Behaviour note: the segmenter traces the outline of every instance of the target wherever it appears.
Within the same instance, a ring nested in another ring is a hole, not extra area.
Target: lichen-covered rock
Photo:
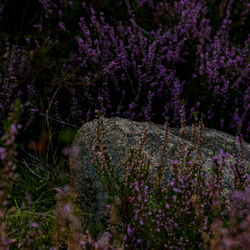
[[[112,118],[102,118],[104,130],[104,143],[111,156],[111,160],[116,172],[121,177],[124,173],[123,164],[130,154],[130,148],[136,149],[141,143],[144,135],[145,129],[149,132],[144,146],[142,152],[146,160],[151,159],[151,169],[153,174],[159,165],[162,153],[161,149],[164,143],[164,138],[165,130],[163,125],[155,124],[151,122],[138,122],[121,118],[116,117]],[[79,130],[72,146],[75,152],[70,158],[70,163],[79,199],[83,212],[94,214],[93,220],[97,223],[104,222],[108,217],[105,202],[106,196],[104,188],[99,179],[95,169],[91,162],[91,155],[87,137],[96,145],[96,135],[97,119],[84,124]],[[212,163],[210,160],[214,152],[218,154],[220,149],[224,149],[231,154],[235,151],[232,143],[236,143],[235,137],[213,129],[204,128],[203,133],[203,137],[202,160],[204,169],[208,171]],[[168,139],[166,145],[166,151],[163,159],[164,167],[166,175],[162,185],[167,185],[171,160],[174,156],[173,152],[179,148],[181,141],[178,128],[169,128]],[[250,160],[250,145],[244,142],[245,163],[249,166]],[[191,146],[191,126],[186,126],[185,144]],[[228,168],[224,173],[226,183],[230,183],[233,174]],[[230,193],[230,184],[225,192]],[[227,161],[233,161],[233,157],[228,157]]]

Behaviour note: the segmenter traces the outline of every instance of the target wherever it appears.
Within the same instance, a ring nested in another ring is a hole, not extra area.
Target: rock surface
[[[112,162],[119,176],[123,176],[123,163],[130,154],[130,148],[136,149],[138,145],[141,145],[145,130],[148,129],[148,136],[142,152],[147,160],[151,159],[152,173],[156,170],[160,161],[164,139],[165,130],[163,125],[155,124],[151,122],[138,122],[121,118],[115,117],[113,118],[102,118],[104,129],[104,141],[109,153],[110,153]],[[80,204],[84,212],[96,214],[92,219],[97,223],[104,222],[108,217],[106,212],[105,199],[105,191],[91,162],[91,156],[87,136],[96,146],[96,138],[95,131],[97,124],[97,119],[87,123],[80,128],[72,146],[76,152],[70,156],[70,164],[75,182]],[[234,136],[213,129],[203,128],[203,142],[202,157],[203,167],[208,171],[212,163],[210,160],[214,152],[219,153],[219,149],[224,149],[231,154],[234,152],[233,142],[237,144]],[[167,174],[170,167],[171,159],[174,159],[173,150],[177,150],[181,140],[179,133],[181,129],[175,128],[169,128],[168,139],[166,146],[166,151],[163,160],[165,169]],[[191,126],[185,126],[185,144],[191,146],[191,141],[192,130]],[[249,167],[250,161],[250,144],[244,143],[244,158],[245,162]],[[232,178],[232,173],[229,169],[223,173],[228,184]],[[162,184],[167,185],[167,176]],[[233,161],[233,157],[228,157],[227,161]]]

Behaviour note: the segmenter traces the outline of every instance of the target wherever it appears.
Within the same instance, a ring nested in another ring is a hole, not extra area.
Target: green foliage
[[[72,142],[75,135],[77,131],[76,129],[68,128],[66,129],[65,129],[61,131],[60,130],[58,141],[63,144],[66,145],[70,145]]]

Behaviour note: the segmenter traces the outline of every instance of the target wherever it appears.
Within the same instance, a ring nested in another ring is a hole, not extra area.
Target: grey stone
[[[136,149],[141,144],[144,134],[145,129],[148,129],[148,136],[142,152],[146,160],[151,159],[151,168],[152,174],[155,173],[160,161],[162,153],[161,149],[164,143],[164,126],[150,122],[138,122],[121,118],[115,117],[113,118],[102,118],[104,129],[104,141],[108,151],[111,156],[111,160],[117,174],[122,177],[124,173],[123,164],[130,154],[130,148]],[[79,201],[84,212],[92,213],[96,216],[91,217],[95,223],[104,222],[108,217],[105,202],[106,194],[94,167],[91,162],[91,157],[87,136],[96,145],[95,139],[96,139],[95,131],[97,124],[97,119],[84,124],[79,130],[72,146],[76,152],[70,156],[70,164],[77,191],[79,197]],[[203,138],[202,159],[204,170],[208,172],[212,164],[210,160],[214,152],[218,154],[220,149],[224,149],[231,154],[234,152],[233,143],[236,143],[235,137],[214,129],[204,128]],[[181,138],[179,134],[180,129],[176,128],[169,128],[168,139],[166,146],[166,152],[163,159],[165,173],[165,177],[163,181],[163,186],[167,186],[167,181],[170,174],[170,163],[174,156],[173,152],[177,150],[181,142]],[[244,143],[244,162],[249,168],[250,156],[250,144]],[[186,133],[184,141],[185,145],[192,146],[191,140],[192,130],[191,126],[185,126]],[[227,183],[232,183],[233,172],[228,169],[223,173]],[[227,162],[234,162],[232,155],[227,158]],[[230,190],[226,190],[227,196]],[[228,189],[231,189],[229,184]]]

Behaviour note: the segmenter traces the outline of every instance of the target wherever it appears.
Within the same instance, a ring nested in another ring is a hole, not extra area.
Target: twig
[[[53,95],[51,100],[49,104],[49,106],[46,111],[45,117],[48,130],[50,144],[52,145],[51,142],[51,133],[49,124],[48,115],[50,109],[54,99],[57,93],[61,87],[62,86],[62,82],[57,88]]]
[[[30,168],[25,160],[23,161],[25,162],[23,162],[26,166],[31,172],[33,174],[39,178],[43,180],[49,184],[53,186],[55,186],[53,184],[46,179],[40,176],[36,173]]]
[[[30,163],[29,164],[29,165],[34,166],[44,171],[45,172],[46,172],[52,175],[57,176],[54,174],[50,171],[42,167],[37,165],[38,164]],[[23,164],[27,164],[27,163],[23,161],[18,160],[16,161]]]
[[[44,116],[42,117],[46,117],[46,120],[48,118],[52,120],[68,126],[70,126],[78,129],[81,128],[77,126],[63,121],[61,121],[50,116],[46,114],[44,114],[40,112],[39,111],[39,115]]]

